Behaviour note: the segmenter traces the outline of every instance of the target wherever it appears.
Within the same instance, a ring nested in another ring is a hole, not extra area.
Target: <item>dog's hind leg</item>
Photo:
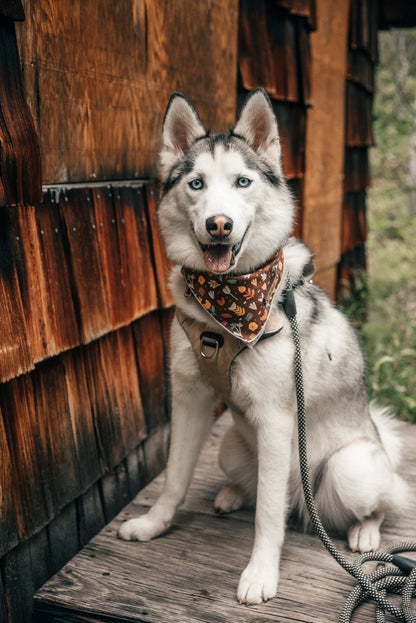
[[[354,551],[366,552],[377,550],[380,542],[380,526],[384,518],[384,514],[393,508],[401,508],[406,492],[406,485],[395,472],[387,455],[379,444],[365,438],[360,439],[341,449],[330,458],[316,496],[317,506],[324,524],[341,532],[347,532],[349,546]]]
[[[233,425],[224,435],[221,445],[219,457],[219,462],[222,469],[228,477],[232,484],[222,489],[217,496],[214,503],[215,510],[220,513],[226,513],[235,511],[244,506],[252,506],[255,504],[257,483],[257,460],[254,454],[237,428]]]

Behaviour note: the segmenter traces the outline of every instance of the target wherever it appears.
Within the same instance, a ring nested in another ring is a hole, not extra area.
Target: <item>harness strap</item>
[[[212,385],[219,394],[225,399],[231,395],[231,367],[234,360],[247,346],[227,332],[214,332],[208,329],[206,325],[184,314],[181,310],[177,309],[176,312],[177,319],[185,332],[190,342],[198,361],[199,366],[203,375]]]
[[[220,329],[215,332],[208,328],[206,324],[198,321],[188,316],[177,308],[176,315],[179,323],[187,335],[197,359],[202,375],[207,379],[217,392],[231,406],[231,372],[233,363],[239,354],[249,346],[229,333]],[[274,313],[269,318],[266,329],[259,341],[263,340],[279,332],[283,325]]]

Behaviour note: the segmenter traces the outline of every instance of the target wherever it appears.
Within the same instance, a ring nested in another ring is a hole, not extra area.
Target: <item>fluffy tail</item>
[[[401,451],[403,440],[401,432],[402,424],[394,415],[391,409],[377,405],[375,401],[370,402],[370,414],[378,432],[383,446],[389,459],[394,472],[392,492],[394,500],[395,507],[399,509],[405,509],[408,503],[408,486],[402,478],[396,472],[401,460]]]

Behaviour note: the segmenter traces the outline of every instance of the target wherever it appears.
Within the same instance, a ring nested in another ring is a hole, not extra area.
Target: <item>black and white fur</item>
[[[309,458],[319,512],[325,525],[347,535],[351,550],[367,551],[379,548],[380,526],[387,511],[402,504],[406,494],[405,484],[395,471],[399,460],[399,442],[392,422],[381,409],[368,404],[363,358],[355,332],[347,319],[333,307],[322,290],[303,278],[312,262],[311,252],[304,244],[289,238],[296,211],[283,174],[277,123],[267,94],[259,88],[250,94],[231,133],[208,134],[190,103],[182,94],[173,94],[164,120],[161,171],[164,184],[159,211],[160,226],[169,258],[175,263],[170,284],[178,307],[188,315],[217,327],[195,300],[184,297],[184,282],[178,267],[183,266],[207,271],[207,253],[222,254],[230,265],[224,272],[248,273],[264,265],[278,247],[284,246],[285,264],[284,284],[288,275],[294,284],[303,360]],[[237,359],[232,371],[232,394],[234,426],[225,434],[220,451],[220,464],[232,483],[218,494],[214,505],[218,511],[229,512],[248,504],[256,504],[254,547],[238,586],[237,599],[246,605],[270,599],[277,593],[279,562],[288,511],[296,512],[305,525],[308,521],[300,480],[296,442],[297,420],[293,370],[294,346],[289,325],[279,299],[273,304],[284,325],[280,333],[245,350]],[[174,318],[171,335],[171,369],[173,390],[172,435],[164,492],[147,515],[124,522],[119,533],[123,539],[146,541],[168,530],[178,506],[184,501],[202,443],[212,424],[219,397],[202,375],[185,332]],[[224,216],[233,224],[225,239],[213,239],[207,226],[208,219]]]

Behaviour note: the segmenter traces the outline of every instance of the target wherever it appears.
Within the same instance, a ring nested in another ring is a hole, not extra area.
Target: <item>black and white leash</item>
[[[306,419],[304,395],[301,349],[294,294],[289,282],[285,294],[284,309],[290,323],[295,348],[294,369],[298,419],[298,443],[301,475],[305,499],[312,523],[321,540],[328,551],[342,567],[356,579],[358,583],[348,597],[339,619],[339,623],[349,623],[357,606],[371,597],[376,603],[376,623],[385,623],[385,612],[391,613],[398,620],[407,623],[416,623],[416,616],[412,611],[411,605],[412,597],[416,595],[416,562],[403,556],[398,556],[397,552],[416,551],[416,542],[400,543],[384,552],[372,552],[357,556],[353,562],[348,561],[337,548],[328,535],[317,512],[309,471],[307,452]],[[387,591],[402,595],[401,607],[396,606],[386,598]],[[370,561],[382,563],[371,573],[365,573],[362,568],[365,563]],[[395,566],[385,566],[385,562]]]

